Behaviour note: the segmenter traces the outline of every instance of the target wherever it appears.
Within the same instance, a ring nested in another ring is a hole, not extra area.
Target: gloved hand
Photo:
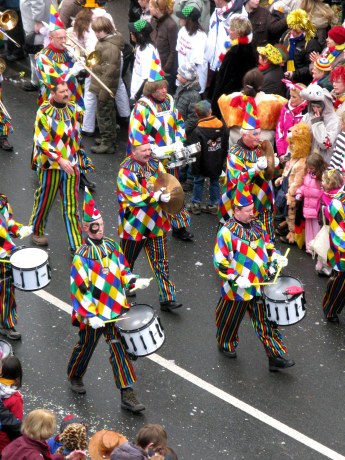
[[[240,276],[236,279],[235,284],[240,288],[241,288],[245,289],[250,287],[251,285],[251,283],[247,278]]]
[[[4,249],[0,249],[0,259],[3,259],[7,257],[8,255],[6,250]]]
[[[135,288],[138,289],[143,289],[147,288],[150,284],[151,279],[141,278],[137,278],[135,282]]]
[[[96,316],[89,318],[89,322],[90,326],[94,329],[97,329],[105,326],[105,322]]]
[[[268,269],[269,275],[273,276],[274,275],[275,275],[277,270],[276,269],[273,265],[270,265]]]
[[[174,151],[178,151],[183,149],[184,148],[184,144],[179,140],[177,141],[173,144],[174,148]]]
[[[171,193],[162,193],[160,197],[160,201],[166,203],[168,203],[170,201],[171,197]]]
[[[153,193],[155,194],[153,195],[156,202],[159,202],[161,198],[161,196],[166,189],[166,187],[161,187],[160,189]]]
[[[283,268],[287,266],[288,265],[288,261],[287,257],[286,257],[282,255],[278,255],[276,258],[276,260],[278,267]]]
[[[21,239],[30,235],[33,233],[33,230],[31,226],[22,226],[18,232],[18,234],[20,238]]]
[[[266,157],[262,156],[263,157],[259,157],[255,165],[255,168],[259,171],[266,169],[268,165]]]
[[[76,76],[82,71],[85,69],[83,65],[79,62],[75,62],[72,68],[70,69],[69,69],[68,73],[72,75]]]
[[[274,165],[276,169],[279,165],[280,163],[280,160],[276,154],[275,153],[274,160]]]

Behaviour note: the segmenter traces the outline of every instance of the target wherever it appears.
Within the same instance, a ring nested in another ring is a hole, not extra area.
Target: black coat
[[[259,6],[247,15],[252,25],[253,31],[253,40],[252,42],[255,50],[257,46],[264,46],[271,42],[273,44],[278,42],[280,37],[287,29],[287,25],[285,17],[279,19],[270,13],[269,9]]]
[[[264,93],[269,94],[276,94],[285,97],[286,95],[286,87],[281,80],[284,78],[284,72],[282,67],[277,65],[273,65],[265,70],[261,71],[264,77],[263,85],[261,89]]]
[[[222,118],[218,104],[218,100],[223,93],[227,95],[237,91],[241,91],[242,87],[242,81],[245,74],[248,70],[250,70],[257,66],[257,60],[255,51],[251,43],[247,44],[235,45],[227,52],[219,69],[216,79],[215,87],[212,102],[212,113],[219,118]]]

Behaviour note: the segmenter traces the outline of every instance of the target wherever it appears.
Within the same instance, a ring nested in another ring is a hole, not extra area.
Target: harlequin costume
[[[330,221],[329,219],[330,233],[330,248],[327,255],[329,265],[333,268],[332,274],[328,281],[325,292],[322,306],[324,314],[327,320],[331,322],[339,322],[338,314],[342,311],[344,306],[345,284],[345,190],[343,188],[330,203],[329,207]]]
[[[235,358],[236,354],[235,350],[239,342],[238,329],[247,310],[254,329],[264,348],[269,359],[282,358],[287,351],[277,326],[267,320],[263,305],[260,300],[261,294],[261,288],[253,284],[264,282],[267,278],[270,266],[275,267],[277,254],[266,233],[260,221],[256,219],[252,220],[247,224],[232,218],[225,223],[218,233],[214,253],[214,265],[217,273],[222,280],[221,297],[216,309],[217,340],[219,349],[228,357]],[[249,188],[245,186],[244,191],[238,190],[234,202],[236,206],[248,206],[254,202],[248,192]],[[247,288],[239,287],[236,283],[240,276],[247,279],[252,284]]]
[[[129,308],[124,289],[130,287],[137,277],[132,274],[120,246],[113,240],[104,236],[100,239],[92,239],[88,230],[88,237],[85,244],[78,248],[72,262],[70,276],[70,287],[73,310],[72,317],[72,324],[79,327],[79,340],[72,352],[67,369],[68,377],[72,385],[72,389],[78,393],[86,393],[83,384],[78,385],[86,371],[90,360],[101,336],[104,336],[109,348],[110,356],[109,360],[112,367],[115,383],[119,390],[130,387],[136,380],[135,372],[123,345],[118,331],[114,322],[106,323],[102,327],[93,328],[90,320],[95,317],[99,318],[104,321],[114,319],[121,314],[123,308]],[[83,221],[88,224],[94,223],[102,218],[89,191],[86,186],[84,195],[83,216]],[[77,381],[77,390],[73,387]]]
[[[36,191],[30,223],[33,227],[33,239],[35,243],[35,236],[43,237],[49,214],[58,189],[61,197],[61,205],[70,248],[73,253],[82,243],[81,230],[78,208],[78,196],[80,176],[78,157],[81,147],[81,139],[80,135],[82,120],[82,114],[74,102],[70,101],[64,105],[55,103],[53,99],[43,103],[38,110],[35,123],[34,144],[34,154],[33,161],[37,168],[37,174],[40,185]],[[60,158],[69,160],[74,170],[74,174],[67,174],[60,166],[58,162]]]
[[[12,133],[13,131],[13,126],[9,117],[1,107],[0,108],[0,148],[4,150],[13,150],[13,146],[9,143],[8,139],[8,135]],[[4,76],[0,75],[0,100],[2,100],[2,85],[3,77]]]
[[[166,235],[170,228],[170,224],[168,216],[162,209],[159,203],[154,199],[153,185],[158,176],[166,171],[163,166],[158,160],[152,158],[144,165],[137,162],[131,155],[121,164],[117,180],[117,195],[119,204],[118,233],[121,240],[121,246],[132,271],[136,260],[142,248],[144,248],[150,265],[158,282],[160,303],[175,301],[176,291],[175,286],[169,276],[169,264],[167,259],[166,240]]]

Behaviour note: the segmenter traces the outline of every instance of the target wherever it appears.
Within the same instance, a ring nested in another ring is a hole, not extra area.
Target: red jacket
[[[49,448],[48,444],[44,441],[40,441],[32,439],[25,435],[23,435],[16,439],[7,446],[2,452],[2,460],[64,460],[64,456],[61,454],[51,454]]]
[[[20,392],[18,391],[14,393],[14,394],[7,398],[3,398],[2,401],[5,408],[9,410],[18,420],[23,421],[23,398]],[[7,433],[0,431],[0,455],[2,451],[11,441]]]

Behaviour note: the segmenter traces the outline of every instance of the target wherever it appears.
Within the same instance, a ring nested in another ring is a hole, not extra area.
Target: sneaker
[[[33,234],[31,240],[32,238],[32,243],[38,246],[48,246],[48,240],[47,236],[43,235],[37,235]]]
[[[9,142],[7,138],[3,138],[1,139],[0,140],[0,148],[6,151],[12,151],[13,149],[13,147]]]
[[[129,411],[135,414],[145,410],[145,406],[141,403],[139,402],[133,389],[131,388],[121,389],[121,408]]]
[[[101,143],[101,144],[94,146],[91,148],[91,152],[95,154],[114,154],[116,151],[114,144],[105,144]]]
[[[318,272],[322,270],[323,266],[323,265],[322,261],[318,260],[315,266],[316,273],[317,272]]]
[[[210,205],[210,204],[206,206],[201,208],[201,212],[210,214],[215,215],[217,215],[218,211],[218,206],[216,205]]]
[[[190,207],[190,210],[193,215],[200,215],[201,213],[201,207],[200,203],[192,203]]]
[[[8,339],[13,340],[20,340],[21,338],[21,333],[18,332],[14,327],[7,329],[2,327],[1,329],[0,327],[0,334],[7,337]]]
[[[83,382],[82,377],[71,377],[69,379],[72,391],[78,394],[85,394],[86,392],[85,386],[84,386]]]

